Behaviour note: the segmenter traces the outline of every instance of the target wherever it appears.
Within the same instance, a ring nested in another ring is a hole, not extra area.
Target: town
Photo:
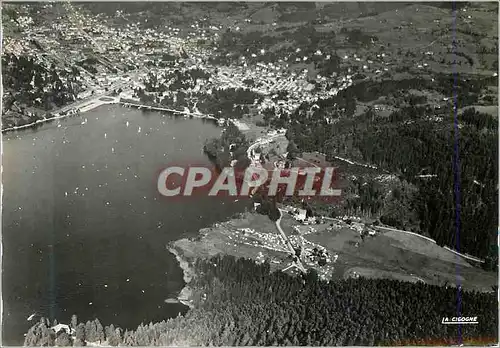
[[[38,70],[51,69],[51,77],[46,73],[35,73],[18,92],[6,89],[4,96],[3,128],[7,129],[56,116],[74,113],[83,102],[111,95],[130,102],[167,107],[178,112],[212,114],[218,118],[227,117],[226,112],[236,115],[253,117],[257,114],[291,115],[303,102],[313,102],[333,96],[360,81],[381,78],[398,73],[404,66],[416,61],[417,65],[408,68],[419,70],[439,69],[432,48],[420,52],[419,58],[412,52],[394,55],[382,45],[377,53],[360,49],[345,49],[337,51],[335,56],[320,49],[312,50],[305,46],[286,51],[282,58],[270,61],[265,47],[251,46],[228,66],[217,64],[218,57],[225,58],[224,47],[219,47],[219,41],[233,34],[243,35],[243,28],[258,25],[249,19],[224,25],[213,25],[206,16],[182,27],[144,28],[128,19],[132,15],[118,11],[113,16],[93,15],[66,2],[45,4],[36,10],[25,4],[6,9],[7,14],[13,13],[5,27],[4,56],[25,59]],[[210,105],[214,95],[223,94],[232,102],[220,104],[215,108]],[[44,12],[53,12],[55,17],[49,22],[33,21],[37,15],[42,16]],[[318,68],[323,66],[338,66],[346,75]],[[348,40],[365,40],[364,34],[356,32]],[[5,69],[16,68],[16,58],[7,61]],[[464,9],[461,15],[469,21],[474,20]],[[246,28],[246,35],[256,33]],[[386,113],[391,110],[391,106],[385,106]],[[277,22],[270,25],[277,29]],[[127,25],[116,25],[121,21]]]

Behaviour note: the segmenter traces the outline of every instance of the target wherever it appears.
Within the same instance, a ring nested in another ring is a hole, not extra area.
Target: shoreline
[[[164,111],[182,115],[192,118],[211,120],[216,122],[219,120],[211,115],[200,114],[198,113],[193,113],[182,111],[166,108],[137,104],[127,101],[123,101],[119,98],[106,96],[102,96],[97,99],[92,101],[82,103],[71,109],[80,109],[78,113],[68,113],[64,115],[55,116],[38,120],[27,124],[6,128],[1,130],[1,134],[24,129],[33,128],[39,125],[72,116],[79,115],[104,105],[113,104],[117,104],[123,107],[132,107],[142,109],[142,108],[153,111]],[[241,130],[248,130],[248,126],[243,122],[236,120],[229,120]],[[110,101],[104,101],[100,99],[106,97],[114,99]]]
[[[6,128],[1,130],[2,134],[13,131],[26,129],[29,128],[33,128],[39,125],[50,122],[60,119],[66,118],[71,116],[80,115],[85,112],[92,110],[103,105],[110,104],[115,104],[120,102],[114,98],[110,101],[104,101],[99,99],[105,97],[100,97],[95,100],[90,101],[82,103],[71,109],[77,109],[77,108],[81,109],[79,113],[68,113],[63,115],[55,116],[38,120],[34,122],[23,125]],[[106,96],[106,98],[112,98],[107,96]],[[56,112],[52,112],[53,115]]]
[[[2,134],[5,133],[12,131],[25,129],[30,128],[32,128],[36,126],[59,119],[65,118],[70,116],[77,115],[75,114],[68,114],[66,115],[56,116],[39,120],[38,120],[34,122],[23,125],[6,128],[1,131]]]
[[[180,252],[176,250],[173,246],[168,247],[168,251],[174,255],[183,273],[183,279],[185,283],[184,287],[180,291],[177,297],[178,302],[187,306],[192,309],[194,306],[192,303],[191,297],[192,293],[192,289],[188,284],[195,278],[195,274],[188,261],[181,256]]]
[[[118,103],[125,107],[131,107],[140,109],[144,109],[154,111],[160,111],[169,112],[175,114],[179,114],[195,118],[206,119],[217,121],[218,119],[212,115],[208,115],[199,113],[195,113],[177,110],[159,106],[155,106],[143,104],[140,104],[136,102],[128,101],[125,98],[122,102],[121,98]]]

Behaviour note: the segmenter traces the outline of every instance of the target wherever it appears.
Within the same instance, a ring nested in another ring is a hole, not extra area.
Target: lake
[[[157,190],[157,175],[170,162],[210,164],[201,149],[206,139],[219,136],[222,130],[211,122],[198,119],[186,119],[112,105],[106,105],[80,115],[45,124],[38,128],[5,134],[3,138],[3,209],[2,213],[3,261],[3,345],[18,345],[24,343],[23,335],[34,322],[26,319],[33,313],[53,319],[69,323],[72,314],[77,314],[80,322],[98,317],[103,325],[112,324],[134,330],[141,322],[160,321],[187,311],[184,305],[165,303],[165,299],[176,295],[183,286],[182,273],[175,259],[165,247],[169,241],[197,235],[199,229],[219,221],[226,220],[236,213],[244,211],[248,203],[242,199],[238,204],[215,197],[200,197],[171,201],[160,196]]]

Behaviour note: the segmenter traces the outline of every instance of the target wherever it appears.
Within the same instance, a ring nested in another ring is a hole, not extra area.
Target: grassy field
[[[322,230],[317,233],[305,235],[306,239],[325,247],[330,251],[339,255],[335,268],[334,277],[340,279],[355,272],[363,276],[377,278],[391,278],[403,280],[414,281],[418,278],[429,284],[443,285],[447,283],[451,285],[461,284],[464,288],[479,291],[491,291],[493,285],[497,284],[496,273],[486,272],[470,265],[463,259],[431,242],[426,241],[419,237],[395,232],[385,233],[380,233],[373,237],[367,237],[363,242],[358,233],[347,228],[330,231]],[[364,269],[356,271],[360,267]]]
[[[411,4],[401,8],[397,8],[370,16],[362,17],[346,21],[333,22],[325,25],[325,30],[339,31],[343,28],[350,29],[359,28],[364,32],[375,36],[379,41],[372,46],[384,45],[383,52],[392,56],[392,63],[414,61],[415,65],[427,61],[430,71],[451,73],[452,70],[461,73],[489,74],[497,69],[492,69],[492,63],[499,57],[493,53],[481,53],[481,49],[493,47],[498,38],[498,26],[497,15],[493,9],[489,8],[489,4],[482,4],[479,8],[472,6],[465,10],[458,10],[455,17],[449,9],[439,8],[430,4]],[[466,57],[459,57],[450,49],[454,39],[457,43],[456,53],[464,53],[472,59],[474,65],[470,66]],[[413,52],[416,56],[407,58],[396,53],[401,50]],[[454,65],[450,63],[455,59],[462,65]],[[432,56],[425,57],[425,52],[432,52]],[[339,51],[339,55],[345,53]]]
[[[459,109],[458,112],[460,113],[467,109],[471,107],[474,107],[476,111],[483,113],[486,113],[496,117],[498,117],[498,106],[490,106],[472,105],[474,106],[469,106],[465,108]]]
[[[174,246],[181,249],[184,257],[191,258],[208,258],[218,254],[231,255],[238,257],[250,258],[256,260],[260,258],[269,260],[274,269],[279,268],[284,268],[288,263],[288,250],[282,241],[276,228],[274,223],[266,216],[252,213],[245,213],[241,217],[200,230],[200,237],[196,239],[182,239],[175,242]],[[258,256],[260,252],[263,256]]]
[[[409,234],[392,231],[380,232],[385,237],[393,239],[394,241],[391,245],[401,249],[406,250],[446,262],[453,263],[465,267],[473,267],[462,258],[451,252],[450,252],[431,242],[422,238]]]

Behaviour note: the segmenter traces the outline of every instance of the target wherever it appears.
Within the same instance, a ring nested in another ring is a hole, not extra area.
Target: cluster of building
[[[21,12],[15,23],[24,33],[19,39],[4,37],[4,51],[32,56],[36,59],[61,63],[67,67],[77,66],[87,59],[97,59],[97,73],[91,74],[80,68],[84,85],[88,90],[103,89],[113,85],[113,78],[124,76],[123,72],[148,65],[149,69],[156,70],[155,64],[165,53],[190,57],[185,60],[187,68],[195,66],[211,72],[210,81],[199,81],[188,93],[208,93],[213,88],[247,88],[261,95],[263,99],[254,107],[257,112],[273,108],[277,116],[293,113],[303,101],[312,102],[333,96],[352,85],[358,79],[382,75],[404,57],[392,57],[390,50],[373,51],[368,49],[340,50],[341,68],[347,70],[346,76],[320,76],[307,69],[292,71],[291,67],[300,64],[308,64],[314,60],[322,59],[326,62],[333,57],[319,50],[307,53],[298,47],[287,57],[274,62],[250,64],[249,61],[267,53],[264,48],[246,52],[240,56],[238,62],[227,66],[212,66],[206,62],[219,53],[212,43],[218,39],[226,29],[238,32],[241,24],[235,23],[226,26],[214,25],[205,16],[181,28],[171,25],[156,29],[146,28],[118,10],[113,18],[87,14],[68,3],[63,5],[48,3],[44,7],[61,6],[66,10],[45,26],[33,23],[33,19],[22,10],[24,5],[19,5]],[[427,49],[419,53],[424,59],[409,58],[420,69],[428,68],[435,53]],[[113,19],[119,19],[122,24],[114,25]],[[244,81],[253,81],[251,87]],[[162,67],[159,71],[169,68]]]
[[[6,47],[13,50],[30,49],[33,56],[59,62],[68,67],[77,66],[81,73],[82,83],[88,91],[81,94],[80,98],[86,98],[91,91],[102,91],[115,85],[117,78],[126,82],[126,71],[140,68],[141,72],[140,77],[146,78],[146,65],[148,71],[158,75],[159,83],[170,83],[165,78],[175,69],[181,71],[195,68],[204,70],[210,73],[210,79],[198,79],[193,86],[182,91],[190,95],[210,93],[213,88],[245,88],[253,91],[262,96],[261,101],[253,106],[256,113],[273,107],[277,115],[293,113],[305,101],[314,102],[321,98],[327,98],[350,86],[353,82],[351,75],[326,77],[322,76],[315,76],[315,83],[311,83],[310,72],[306,69],[299,72],[291,71],[290,66],[295,63],[286,58],[275,62],[250,64],[246,63],[256,53],[249,53],[240,57],[240,61],[230,66],[213,66],[207,63],[211,57],[217,54],[214,47],[202,43],[217,40],[224,27],[211,25],[206,17],[196,21],[186,28],[169,27],[162,30],[142,28],[139,23],[130,22],[118,27],[101,15],[88,15],[70,6],[66,11],[46,26],[26,26],[23,40],[6,41]],[[185,55],[182,66],[176,64],[166,67],[147,63],[159,61],[164,54],[170,54],[177,57]],[[82,67],[82,62],[89,59],[94,60],[97,72],[90,73]],[[167,91],[164,96],[159,96],[159,102],[166,97],[176,98],[177,93]],[[318,50],[313,55],[327,60],[332,58]],[[313,57],[304,56],[300,58],[300,62],[309,62]],[[34,54],[41,48],[45,55]],[[120,12],[115,16],[126,18],[124,14]],[[301,49],[297,47],[295,55],[301,54]],[[250,86],[244,81],[255,82]],[[36,49],[31,42],[36,42]]]
[[[320,245],[311,242],[306,239],[300,235],[289,236],[289,239],[294,248],[300,249],[300,257],[303,262],[308,266],[313,267],[318,265],[323,266],[329,264],[335,263],[338,258],[337,254],[332,255],[328,252],[326,248]]]
[[[316,76],[316,84],[309,82],[309,71],[305,69],[298,73],[290,70],[290,65],[282,60],[274,63],[258,63],[254,65],[243,64],[238,66],[224,67],[219,68],[217,74],[214,74],[213,81],[220,84],[226,88],[247,88],[263,96],[263,100],[257,105],[257,111],[261,112],[264,110],[274,108],[276,116],[293,113],[303,102],[315,102],[321,99],[325,99],[337,95],[338,92],[351,86],[353,82],[350,76],[344,77],[332,77]],[[250,80],[254,82],[252,86],[248,86],[243,82]],[[335,87],[333,87],[326,81],[331,81],[333,78]],[[279,98],[278,92],[284,97]]]
[[[241,228],[233,231],[232,236],[228,235],[229,239],[242,244],[250,246],[264,248],[275,251],[284,252],[288,252],[288,250],[281,239],[280,235],[272,233],[268,233],[260,232],[250,228]]]
[[[300,225],[295,225],[297,226],[293,226],[294,232],[295,230],[298,234],[303,235],[312,234],[317,232],[317,230],[316,228],[312,226],[308,226],[307,228],[302,228],[298,226]]]

